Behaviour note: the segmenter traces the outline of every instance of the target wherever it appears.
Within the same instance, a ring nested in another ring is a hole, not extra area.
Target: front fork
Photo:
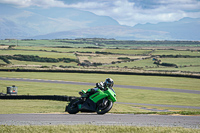
[[[104,98],[102,104],[104,106],[106,106],[108,102],[108,99]]]
[[[107,106],[108,100],[107,98],[104,98],[100,104],[98,105],[99,109],[103,109]]]

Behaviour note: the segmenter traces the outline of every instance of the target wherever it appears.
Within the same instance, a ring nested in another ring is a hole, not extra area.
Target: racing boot
[[[79,92],[79,95],[81,95],[81,97],[87,92],[85,90],[81,90],[83,91]]]
[[[86,99],[89,95],[89,93],[84,90],[83,90],[80,92],[79,93],[81,96],[80,100],[81,99],[83,101],[87,100]]]

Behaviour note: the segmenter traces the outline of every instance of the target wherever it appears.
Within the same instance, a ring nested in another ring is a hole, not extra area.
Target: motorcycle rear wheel
[[[67,108],[67,112],[70,114],[75,114],[79,112],[78,106],[77,106],[76,102],[78,102],[78,99],[73,99],[75,100],[72,100],[69,104]]]
[[[108,100],[107,104],[102,106],[103,105],[99,105],[99,107],[97,109],[97,114],[104,114],[110,111],[113,105],[113,102],[109,100]]]

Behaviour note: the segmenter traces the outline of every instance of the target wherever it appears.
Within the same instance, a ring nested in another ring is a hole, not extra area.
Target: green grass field
[[[141,50],[127,49],[107,49],[103,51],[117,54],[123,54],[134,55],[138,55],[147,54],[152,51],[150,50]]]
[[[6,63],[2,60],[0,60],[0,64],[6,65]]]
[[[199,133],[200,131],[200,129],[192,129],[177,127],[145,127],[127,126],[123,126],[117,125],[119,126],[109,125],[105,126],[97,125],[69,125],[71,126],[64,125],[46,126],[9,126],[1,125],[0,128],[0,132],[7,133],[13,132],[18,133],[33,132],[52,133],[54,132],[59,133],[87,133],[85,132],[92,133],[103,133],[101,132],[111,133],[151,133],[149,132],[154,133]]]
[[[200,98],[198,94],[179,93],[167,92],[163,93],[162,91],[155,91],[143,90],[133,89],[115,88],[117,95],[118,102],[136,103],[157,104],[179,105],[192,106],[200,106],[199,102]],[[33,95],[62,95],[75,96],[79,96],[77,93],[83,89],[86,90],[93,87],[94,86],[89,86],[71,85],[61,84],[41,83],[23,82],[9,81],[5,81],[2,85],[5,89],[3,90],[5,93],[6,89],[6,84],[14,84],[19,87],[18,94],[21,95],[28,95],[26,94]]]
[[[188,66],[192,65],[190,66],[199,65],[200,67],[200,58],[159,58],[159,60],[163,61],[161,62],[171,63],[175,64],[179,66],[190,65]]]
[[[54,101],[40,100],[0,100],[1,109],[0,110],[0,114],[8,114],[31,113],[64,113],[65,107],[67,104],[67,102]]]
[[[30,72],[32,73],[26,72],[0,72],[1,77],[25,78],[34,79],[38,79],[59,80],[68,81],[87,82],[94,83],[94,86],[85,86],[64,84],[48,83],[23,82],[21,81],[1,81],[1,85],[0,92],[6,93],[6,86],[16,85],[18,88],[18,94],[21,95],[56,95],[79,96],[78,92],[83,89],[86,90],[95,86],[95,83],[102,81],[108,77],[114,78],[115,84],[122,85],[133,85],[137,86],[158,87],[178,89],[200,90],[199,85],[199,79],[183,78],[168,77],[150,76],[121,75],[92,74],[68,73],[38,73]],[[195,106],[200,107],[200,98],[198,94],[181,93],[167,92],[158,91],[142,90],[134,89],[114,88],[117,94],[118,102],[137,103],[154,104],[179,105],[188,106]],[[115,104],[111,112],[120,113],[149,112],[146,110],[141,109],[134,107],[134,105]],[[155,107],[161,109],[169,109],[173,111],[179,110],[184,111],[200,111],[197,109],[167,108],[161,107]],[[41,106],[41,111],[38,112],[43,112],[42,107],[43,109],[43,102],[41,100],[41,105],[33,101],[32,105],[37,106],[38,110]],[[9,106],[11,107],[6,109],[1,108],[0,110],[5,113],[12,111],[13,106]],[[0,100],[0,106],[11,105],[4,101],[4,100]],[[55,109],[51,110],[51,108],[46,112],[53,112],[57,109],[57,105],[53,106]],[[25,106],[27,101],[21,100],[16,101],[19,105],[21,102],[25,102],[24,104]],[[63,108],[62,110],[58,110],[58,112],[64,112]],[[63,106],[63,102],[60,102],[60,106]],[[50,101],[43,101],[46,103]],[[150,107],[148,106],[141,106],[144,107]],[[21,113],[20,109],[18,112]],[[136,107],[141,107],[140,105]]]
[[[154,64],[153,63],[152,59],[145,59],[147,60],[143,60],[130,62],[120,63],[107,65],[110,66],[117,66],[123,68],[125,66],[129,67],[127,68],[140,67],[144,67],[145,69],[146,66],[151,67],[155,67],[158,65]]]
[[[144,86],[151,87],[157,87],[168,88],[179,89],[196,90],[200,90],[199,85],[200,87],[199,79],[187,78],[179,77],[181,78],[174,77],[154,76],[147,76],[127,75],[107,74],[93,74],[87,73],[89,74],[79,73],[57,73],[39,72],[0,72],[1,77],[8,77],[19,78],[40,79],[59,80],[68,81],[85,82],[94,83],[94,86],[96,82],[104,81],[107,77],[110,77],[114,79],[115,83],[115,84],[122,85]]]
[[[92,52],[101,51],[104,49],[96,49],[82,48],[63,48],[49,47],[34,46],[19,46],[14,49],[21,50],[32,50],[45,51],[52,52],[50,51],[65,52],[72,52],[72,53],[77,51],[80,52]]]
[[[154,55],[185,55],[196,56],[200,56],[200,53],[197,51],[191,50],[193,51],[187,50],[155,50],[155,51],[151,53]]]
[[[198,72],[199,74],[200,68],[198,67],[194,67],[190,66],[192,67],[186,67],[182,66],[178,68],[174,68],[172,67],[170,68],[166,67],[152,68],[147,68],[144,70],[150,70],[151,72],[151,70],[155,71],[159,71],[160,70],[164,72],[167,71],[186,71],[190,73],[193,72]]]
[[[42,66],[49,66],[47,67],[57,66],[57,67],[61,65],[66,66],[77,66],[77,63],[73,62],[69,63],[61,62],[55,63],[41,62],[37,62],[25,61],[11,60],[12,63],[14,68],[20,68],[16,66],[21,66],[26,65],[24,67],[28,66],[27,67],[27,68],[31,68],[32,66],[33,70],[37,65],[37,67]]]
[[[76,59],[76,56],[72,53],[61,53],[53,52],[37,51],[32,51],[16,50],[0,50],[0,55],[15,55],[19,54],[24,55],[32,55],[36,56],[36,55],[41,57],[56,58],[69,58]]]
[[[69,43],[72,42],[81,42],[78,40],[0,40],[1,45],[2,44],[9,45],[27,46],[38,46],[42,47],[40,46],[44,47],[55,46],[53,47],[58,46],[64,46],[75,47],[75,48],[79,47],[83,47],[94,46],[94,44],[89,44],[82,42],[84,43],[77,44]]]

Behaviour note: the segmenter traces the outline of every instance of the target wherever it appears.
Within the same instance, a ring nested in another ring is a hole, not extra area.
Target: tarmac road
[[[83,124],[104,125],[121,125],[142,126],[160,126],[175,127],[196,128],[200,128],[200,116],[183,116],[161,115],[147,115],[141,114],[143,115],[125,114],[112,114],[98,115],[95,113],[88,113],[90,114],[83,113],[79,113],[74,115],[68,114],[0,114],[0,125],[66,125]]]

